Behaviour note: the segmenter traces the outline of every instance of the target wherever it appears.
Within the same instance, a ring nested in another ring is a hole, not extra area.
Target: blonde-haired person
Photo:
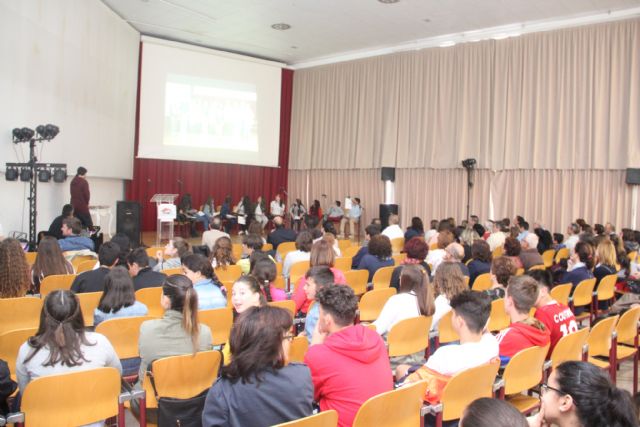
[[[435,310],[433,316],[431,330],[433,331],[437,330],[440,319],[451,310],[450,302],[452,298],[468,289],[463,275],[459,267],[454,263],[442,263],[435,274],[434,283],[436,297],[434,302],[435,306]]]
[[[616,263],[616,250],[614,245],[609,238],[606,238],[597,245],[595,260],[596,264],[594,269],[593,274],[596,279],[596,291],[602,279],[606,276],[614,274],[617,274]],[[609,305],[609,301],[602,301],[598,303],[600,309],[606,309]]]

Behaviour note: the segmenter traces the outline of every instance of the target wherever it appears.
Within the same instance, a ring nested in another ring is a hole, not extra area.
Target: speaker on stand
[[[141,240],[141,206],[139,202],[133,201],[118,201],[117,204],[116,229],[117,233],[125,233],[129,238],[133,248],[140,246]]]

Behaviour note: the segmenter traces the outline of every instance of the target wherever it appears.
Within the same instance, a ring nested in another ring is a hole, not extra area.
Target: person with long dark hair
[[[86,332],[84,321],[78,298],[73,292],[66,290],[55,290],[45,298],[40,316],[40,323],[36,334],[30,338],[20,347],[16,362],[16,372],[20,389],[23,393],[29,382],[39,377],[85,369],[103,367],[113,367],[122,372],[121,363],[108,339],[99,333]]]
[[[207,396],[202,417],[203,427],[224,426],[270,426],[312,415],[313,387],[309,368],[302,364],[288,362],[288,357],[291,338],[292,317],[285,309],[268,306],[251,308],[239,317],[232,329],[230,339],[232,358],[230,364],[222,368],[221,376],[210,389]]]
[[[217,239],[214,245],[209,259],[213,268],[219,268],[226,269],[226,267],[230,265],[234,265],[236,261],[233,256],[233,248],[232,243],[230,237],[224,236]]]
[[[29,273],[30,269],[19,241],[12,238],[8,238],[0,242],[0,298],[12,298],[25,296],[30,286]]]
[[[38,294],[40,289],[40,283],[46,277],[51,275],[74,274],[74,269],[70,262],[66,260],[55,238],[50,236],[45,236],[41,241],[39,245],[35,262],[31,269],[31,284],[33,293]]]
[[[277,275],[277,270],[276,265],[270,257],[263,253],[258,253],[253,253],[259,257],[251,268],[251,275],[256,278],[261,287],[262,292],[264,293],[265,297],[268,302],[275,301],[282,301],[287,299],[287,296],[284,290],[277,288],[273,285]]]
[[[234,224],[236,224],[237,220],[236,216],[233,214],[232,203],[232,199],[230,195],[227,195],[224,200],[223,204],[221,206],[220,217],[224,224],[224,229],[227,234],[229,234]]]
[[[299,198],[289,207],[289,212],[291,216],[292,224],[292,229],[298,232],[300,231],[300,227],[305,216],[307,212],[305,206]]]
[[[411,224],[406,230],[404,235],[405,241],[408,241],[415,237],[420,237],[424,238],[425,232],[423,223],[420,217],[413,217],[411,220]]]
[[[226,297],[222,290],[220,283],[212,268],[211,264],[206,257],[200,254],[190,254],[185,257],[183,261],[183,266],[184,273],[191,281],[198,296],[198,309],[202,310],[226,307],[227,302]]]
[[[256,200],[255,206],[253,212],[254,216],[254,220],[258,222],[263,230],[268,222],[267,212],[264,200],[262,196],[258,196]]]
[[[491,269],[492,254],[490,248],[490,247],[486,241],[479,239],[474,241],[471,247],[471,260],[468,265],[470,281],[469,282],[469,287],[472,287],[473,283],[478,276],[485,273],[489,273]]]
[[[104,283],[104,290],[99,302],[98,307],[94,309],[94,327],[103,321],[113,318],[140,316],[147,315],[148,309],[146,305],[140,302],[135,300],[135,292],[133,282],[126,268],[121,266],[116,266],[111,269],[105,278]]]
[[[459,423],[459,427],[529,427],[526,417],[521,413],[511,404],[503,400],[491,398],[479,398],[472,402],[464,411]]]
[[[323,217],[323,213],[319,200],[314,200],[314,201],[312,205],[309,209],[308,215],[314,217],[318,219],[318,221],[322,221]]]

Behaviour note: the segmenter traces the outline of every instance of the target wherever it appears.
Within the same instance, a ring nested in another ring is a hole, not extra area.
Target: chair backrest
[[[617,274],[611,274],[603,277],[598,285],[597,290],[597,301],[605,301],[614,298],[615,294],[615,287],[617,280]]]
[[[198,322],[207,325],[211,329],[212,335],[212,341],[213,345],[221,345],[227,343],[229,338],[230,333],[233,322],[233,313],[231,307],[224,307],[226,308],[221,308],[205,310],[199,310],[198,315]]]
[[[346,249],[352,245],[352,243],[350,239],[338,239],[337,242],[338,242],[338,246],[341,252]]]
[[[94,322],[94,310],[98,307],[100,299],[102,296],[103,292],[90,292],[88,293],[81,293],[77,294],[79,301],[84,320],[85,326],[93,326]]]
[[[360,295],[364,294],[367,290],[368,274],[369,276],[368,270],[352,270],[344,272],[347,283],[353,290],[356,295]]]
[[[505,313],[504,298],[499,298],[492,301],[491,306],[491,310],[489,319],[488,324],[488,330],[492,332],[500,331],[509,327],[510,323],[510,317]]]
[[[316,414],[296,420],[276,425],[272,427],[336,427],[338,420],[338,415],[337,411],[333,410],[326,410]]]
[[[379,289],[388,288],[390,285],[391,277],[396,266],[388,266],[386,267],[382,267],[377,270],[374,274],[372,281],[373,285],[373,289]]]
[[[9,370],[12,374],[16,374],[16,361],[19,349],[28,338],[35,335],[37,331],[37,328],[26,328],[24,329],[19,329],[10,331],[0,334],[0,359],[7,362]]]
[[[160,301],[162,293],[162,286],[154,287],[140,289],[135,292],[135,296],[136,300],[146,305],[148,309],[148,316],[155,317],[162,317],[164,313],[164,308],[160,305]]]
[[[562,337],[556,344],[551,354],[552,367],[554,368],[565,361],[582,361],[582,356],[583,348],[587,341],[589,330],[588,328],[583,328]]]
[[[353,427],[413,427],[421,425],[421,410],[427,386],[427,381],[421,381],[387,392],[380,394],[369,399],[360,407],[354,419]]]
[[[273,301],[268,303],[270,306],[277,307],[285,309],[290,312],[291,316],[294,317],[295,315],[296,308],[295,303],[293,300],[283,300],[281,301]]]
[[[242,257],[243,250],[242,245],[242,243],[232,243],[232,255],[233,259],[238,260]]]
[[[153,246],[145,249],[148,257],[155,259],[157,255],[158,250],[162,253],[164,258],[164,253],[165,247],[163,246]]]
[[[558,302],[566,306],[569,306],[569,300],[572,289],[572,283],[567,283],[565,284],[560,284],[553,287],[550,292],[551,297]]]
[[[536,346],[527,348],[520,351],[511,358],[506,366],[502,377],[505,383],[505,394],[509,395],[526,391],[535,387],[542,381],[543,375],[543,367],[549,345],[542,347]]]
[[[40,314],[43,304],[43,300],[35,297],[22,297],[18,298],[12,298],[0,299],[0,334],[6,332],[17,329],[36,328],[39,326]]]
[[[628,253],[627,256],[630,262],[634,262],[636,260],[637,256],[637,251],[632,251]]]
[[[310,261],[306,260],[307,261],[300,261],[293,264],[290,269],[289,275],[290,283],[297,283],[298,280],[306,274],[310,267]]]
[[[218,351],[213,350],[211,351],[204,351],[193,354],[189,353],[184,355],[168,357],[156,360],[152,364],[152,370],[158,396],[180,399],[186,399],[197,395],[210,387],[214,382],[218,375],[222,359],[222,354]]]
[[[262,246],[261,250],[265,252],[268,252],[273,250],[273,245],[270,243],[266,243]]]
[[[388,288],[376,289],[366,292],[362,297],[359,304],[360,321],[372,321],[376,320],[385,304],[390,297],[396,294],[396,289],[389,286]]]
[[[21,404],[21,410],[25,415],[25,425],[32,426],[63,427],[84,425],[100,421],[116,415],[118,411],[118,401],[121,385],[120,374],[117,369],[110,367],[104,367],[61,374],[47,375],[35,379],[28,384],[23,393]]]
[[[576,287],[573,293],[573,303],[574,307],[577,306],[591,305],[593,297],[593,292],[596,282],[595,278],[590,279],[586,279],[580,282]]]
[[[74,257],[71,261],[71,263],[75,271],[77,272],[79,266],[83,263],[87,261],[97,261],[97,257],[90,255],[79,255]]]
[[[362,246],[357,245],[353,245],[349,247],[342,250],[341,249],[342,257],[353,257],[357,254],[361,247]]]
[[[616,326],[617,339],[619,343],[622,343],[635,346],[635,338],[638,334],[638,321],[640,321],[640,307],[633,307],[624,313],[620,318]]]
[[[404,246],[405,241],[404,237],[399,237],[397,238],[391,239],[392,254],[393,253],[400,253],[402,250]]]
[[[443,389],[441,401],[443,405],[443,420],[447,421],[461,418],[463,411],[470,403],[479,398],[484,397],[492,397],[493,393],[493,386],[499,367],[499,363],[489,363],[463,371],[455,375],[451,379]]]
[[[478,275],[474,281],[472,286],[472,290],[476,291],[480,291],[489,290],[492,286],[491,273],[485,273]]]
[[[91,259],[93,260],[89,260],[81,262],[75,269],[76,274],[79,274],[84,272],[93,270],[96,265],[98,261]]]
[[[281,275],[277,275],[276,278],[272,284],[275,287],[279,289],[286,290],[286,282],[283,276]],[[228,293],[230,294],[231,289],[227,289]]]
[[[432,318],[424,316],[420,316],[412,318],[404,319],[392,326],[387,335],[388,351],[390,357],[400,356],[413,354],[428,348],[429,342],[429,331],[431,326]]]
[[[334,268],[336,268],[344,272],[351,270],[352,262],[352,257],[350,256],[343,256],[335,259],[334,266]]]
[[[276,262],[276,267],[277,275],[282,275],[283,267],[283,262]]]
[[[438,340],[440,344],[448,343],[450,342],[459,341],[460,338],[458,334],[453,328],[452,319],[453,311],[449,310],[440,320],[438,324]]]
[[[514,275],[519,276],[523,275],[525,271],[524,268],[517,268],[516,273],[516,274]]]
[[[40,293],[43,298],[50,293],[55,290],[61,289],[65,290],[69,290],[76,276],[75,274],[64,274],[60,275],[51,275],[44,278],[41,282],[40,289]]]
[[[110,342],[119,358],[124,359],[135,357],[139,357],[139,353],[138,342],[141,324],[145,321],[155,319],[149,316],[138,316],[134,317],[126,317],[109,319],[102,322],[96,327],[95,331],[105,336]]]
[[[176,274],[183,274],[183,271],[182,267],[175,267],[177,268],[172,268],[161,270],[161,272],[167,276],[167,277]]]
[[[555,261],[557,264],[560,260],[569,258],[569,249],[565,247],[558,250],[555,255]]]
[[[303,363],[307,351],[309,346],[308,340],[306,336],[299,335],[293,338],[291,342],[289,356],[289,361],[294,362]]]
[[[555,254],[555,250],[553,249],[549,249],[545,251],[544,251],[542,255],[543,262],[546,268],[552,267]]]
[[[587,339],[588,347],[588,354],[590,357],[599,356],[609,357],[609,351],[611,347],[612,335],[619,316],[618,315],[606,318],[600,321],[592,327]]]
[[[542,270],[546,270],[547,267],[543,264],[537,264],[539,265],[534,265],[529,268],[528,271]]]
[[[238,265],[228,265],[226,266],[221,266],[214,269],[215,274],[220,281],[236,281],[242,274],[242,268]]]
[[[277,251],[280,256],[283,261],[288,253],[296,250],[296,246],[295,242],[283,242],[278,245],[277,250]]]
[[[401,264],[406,258],[407,257],[406,253],[399,253],[401,254],[396,254],[392,255],[392,257],[394,261],[394,265],[397,266]]]
[[[492,258],[497,258],[502,256],[504,252],[504,250],[503,246],[498,246],[500,247],[496,247],[492,252]]]
[[[37,256],[37,252],[26,252],[25,254],[25,258],[27,262],[30,266],[34,264]]]

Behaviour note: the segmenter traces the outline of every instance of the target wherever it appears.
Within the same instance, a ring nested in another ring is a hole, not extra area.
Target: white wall
[[[91,205],[109,204],[115,216],[115,201],[123,199],[123,180],[132,178],[139,42],[140,34],[98,0],[0,0],[0,98],[0,172],[4,173],[4,162],[22,162],[28,157],[26,144],[15,145],[10,141],[13,127],[34,127],[40,124],[52,123],[60,126],[61,132],[53,141],[42,143],[39,162],[66,163],[71,178],[79,165],[87,168],[92,197]],[[0,212],[0,223],[5,234],[15,230],[28,231],[28,183],[8,182],[0,175],[0,196],[6,205]],[[45,229],[69,199],[69,183],[59,184],[52,183],[39,184],[38,201],[38,230]]]

